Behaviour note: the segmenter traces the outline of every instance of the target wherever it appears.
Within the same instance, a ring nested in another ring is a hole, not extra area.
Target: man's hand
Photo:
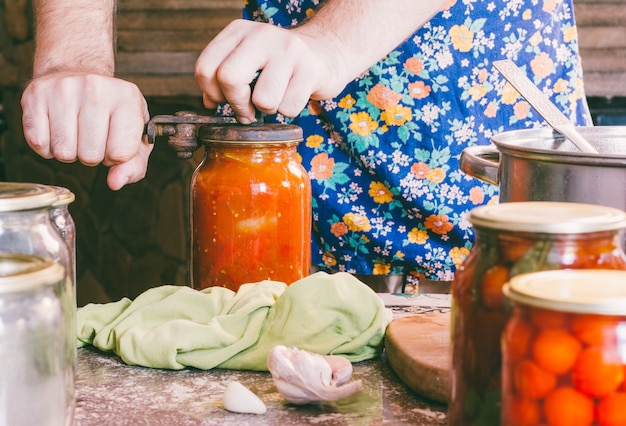
[[[295,31],[280,28],[272,25],[236,19],[211,41],[197,60],[195,72],[196,79],[203,93],[206,108],[213,109],[220,103],[227,101],[241,122],[248,123],[254,119],[255,107],[263,113],[272,114],[277,112],[290,117],[297,116],[306,105],[310,97],[329,98],[338,94],[348,81],[341,80],[338,68],[340,53],[322,38],[317,39],[299,34]],[[250,86],[257,71],[261,71],[255,84],[253,94]]]
[[[52,73],[33,79],[22,95],[23,123],[25,138],[32,149],[44,158],[55,158],[63,162],[79,161],[85,165],[92,166],[102,163],[110,168],[107,181],[110,189],[117,190],[126,184],[139,181],[145,176],[148,158],[153,148],[143,134],[144,124],[150,119],[145,99],[137,87],[130,82],[102,75],[81,73]]]

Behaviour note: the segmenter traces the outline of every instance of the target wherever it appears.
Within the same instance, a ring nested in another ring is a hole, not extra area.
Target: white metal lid
[[[473,209],[470,213],[469,219],[473,226],[494,229],[522,232],[545,233],[584,233],[601,231],[616,230],[626,228],[626,212],[616,208],[592,204],[544,201],[530,201],[526,202],[511,202],[481,206]]]
[[[620,270],[606,270],[596,269],[574,270],[568,269],[528,273],[515,276],[504,286],[504,293],[509,299],[526,305],[559,311],[578,313],[590,313],[608,315],[626,315],[626,271]]]
[[[0,253],[0,294],[25,291],[59,282],[64,278],[65,270],[63,266],[58,263],[46,258],[35,256],[18,254]]]
[[[50,186],[34,183],[0,182],[0,212],[8,212],[28,210],[42,208],[51,206],[57,201],[58,197],[54,188]]]

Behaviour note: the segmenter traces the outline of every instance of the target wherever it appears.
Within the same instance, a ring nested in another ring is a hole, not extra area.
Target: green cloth
[[[244,285],[236,292],[220,287],[211,287],[200,291],[184,286],[164,285],[147,290],[132,301],[126,298],[114,303],[86,305],[78,310],[78,346],[92,345],[104,351],[114,351],[126,364],[177,370],[190,367],[201,369],[221,368],[247,370],[267,371],[266,361],[269,351],[276,345],[280,344],[322,354],[343,355],[353,362],[374,358],[380,354],[385,331],[393,315],[372,289],[348,273],[329,274],[318,272],[288,286],[283,283],[269,280]]]

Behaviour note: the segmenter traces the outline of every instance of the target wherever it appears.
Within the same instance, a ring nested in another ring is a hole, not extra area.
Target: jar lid
[[[53,203],[53,207],[61,207],[66,206],[70,204],[75,201],[75,194],[68,189],[64,187],[56,186],[52,186],[57,196],[57,200]]]
[[[504,293],[509,299],[523,304],[541,308],[559,311],[577,313],[589,313],[607,315],[626,315],[626,271],[620,270],[587,270],[557,270],[528,273],[515,276],[504,286]]]
[[[228,124],[222,125],[204,125],[199,128],[198,133],[198,138],[202,143],[211,142],[263,143],[271,143],[300,142],[303,138],[303,130],[298,126],[286,124],[268,123],[267,124],[251,125]]]
[[[544,201],[530,201],[526,202],[511,202],[482,206],[475,208],[470,212],[469,219],[473,226],[494,229],[522,232],[559,234],[563,233],[574,234],[614,230],[626,228],[626,212],[616,208],[592,204]]]
[[[63,266],[55,262],[50,259],[37,256],[17,254],[0,253],[0,294],[25,291],[39,287],[54,284],[60,281],[64,278],[65,271]]]
[[[32,183],[0,182],[0,212],[8,212],[34,209],[52,206],[56,202],[58,197],[53,187],[45,185]]]

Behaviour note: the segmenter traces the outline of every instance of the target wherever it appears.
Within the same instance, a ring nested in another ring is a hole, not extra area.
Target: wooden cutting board
[[[385,337],[385,350],[388,361],[392,369],[405,384],[410,389],[423,396],[436,401],[446,403],[449,398],[449,389],[450,313],[427,313],[395,319],[388,326]]]

